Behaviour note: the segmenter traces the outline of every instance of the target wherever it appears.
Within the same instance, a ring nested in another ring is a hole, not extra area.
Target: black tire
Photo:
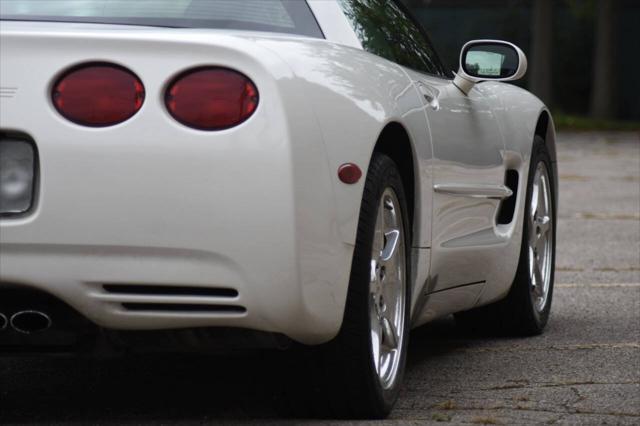
[[[546,304],[540,313],[535,307],[531,292],[532,281],[529,270],[529,252],[526,239],[529,233],[529,224],[527,220],[523,220],[523,237],[516,277],[506,298],[490,305],[464,312],[455,315],[457,324],[467,331],[484,333],[523,336],[537,335],[542,333],[548,321],[553,297],[554,275],[557,219],[554,169],[553,169],[550,156],[543,139],[536,135],[534,141],[528,177],[525,210],[525,218],[529,217],[531,202],[534,175],[538,165],[542,161],[547,169],[550,181],[552,216],[553,223],[551,241],[552,251],[549,289]]]
[[[397,166],[387,155],[374,154],[367,174],[359,221],[343,324],[337,337],[329,343],[320,347],[298,349],[288,361],[289,377],[286,394],[287,403],[286,414],[301,417],[368,419],[385,418],[392,410],[399,393],[406,362],[409,328],[410,292],[408,277],[410,277],[410,230],[407,212],[407,204],[401,179]],[[393,188],[401,207],[406,264],[406,285],[404,335],[396,380],[389,389],[383,389],[373,363],[369,310],[371,253],[378,206],[385,188]]]

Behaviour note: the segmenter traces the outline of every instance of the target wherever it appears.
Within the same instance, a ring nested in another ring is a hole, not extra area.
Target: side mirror
[[[492,40],[475,40],[467,43],[463,46],[460,58],[460,67],[454,79],[454,84],[467,95],[476,83],[487,80],[500,81],[514,81],[523,77],[527,69],[527,58],[523,51],[513,44],[504,41]]]

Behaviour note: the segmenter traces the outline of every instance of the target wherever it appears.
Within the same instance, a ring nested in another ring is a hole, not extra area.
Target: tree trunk
[[[552,81],[553,25],[553,4],[552,0],[535,0],[533,5],[532,38],[531,59],[530,90],[549,106],[553,100],[552,97]]]
[[[613,98],[614,90],[613,62],[614,54],[615,0],[598,0],[597,9],[596,35],[592,86],[591,101],[591,115],[596,118],[610,118],[615,115]]]

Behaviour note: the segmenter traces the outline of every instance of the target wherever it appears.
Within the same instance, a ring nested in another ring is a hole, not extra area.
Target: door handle
[[[424,97],[428,104],[430,108],[436,111],[439,110],[440,107],[438,99],[429,94],[425,94]]]
[[[440,106],[438,98],[439,96],[439,91],[436,89],[427,87],[424,83],[418,83],[418,87],[420,92],[424,98],[428,106],[432,109],[436,111],[440,109]]]

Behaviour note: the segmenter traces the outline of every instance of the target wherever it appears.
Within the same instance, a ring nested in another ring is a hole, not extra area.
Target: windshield
[[[305,0],[0,0],[0,19],[5,20],[74,22],[119,24],[187,28],[206,28],[248,30],[289,33],[321,38],[323,34]]]

